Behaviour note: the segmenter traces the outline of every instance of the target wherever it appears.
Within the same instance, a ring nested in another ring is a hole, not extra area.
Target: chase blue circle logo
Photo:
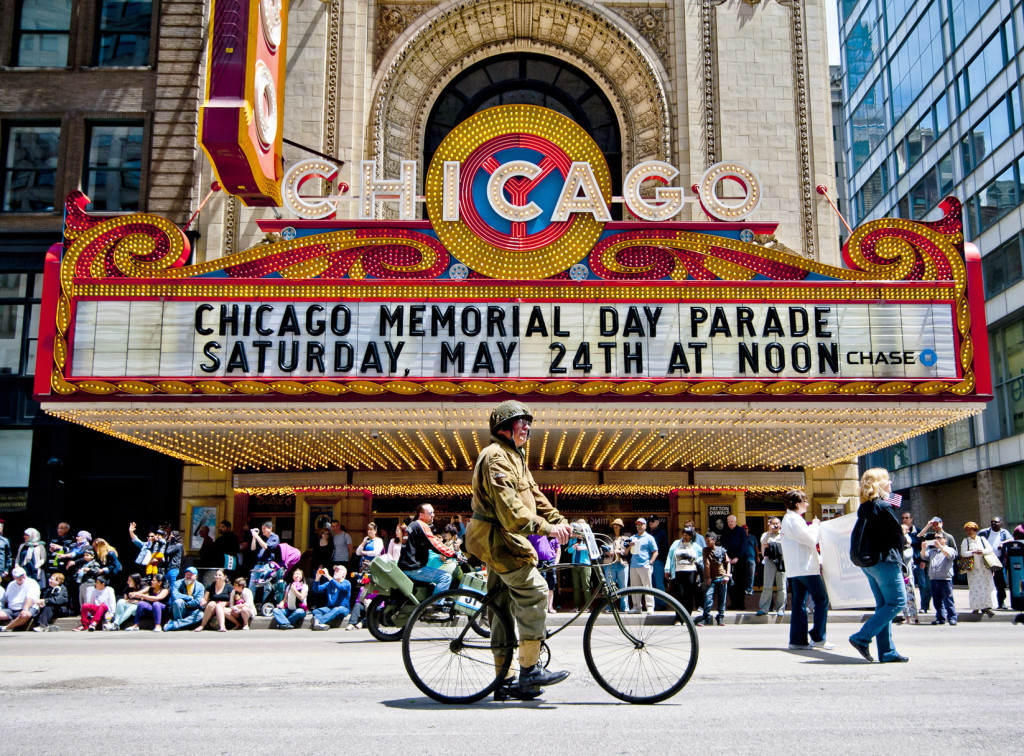
[[[926,349],[921,351],[919,358],[919,362],[926,367],[930,367],[936,364],[938,360],[938,355],[933,349]]]

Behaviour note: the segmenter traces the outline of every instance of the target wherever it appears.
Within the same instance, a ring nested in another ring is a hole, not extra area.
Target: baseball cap
[[[15,566],[11,572],[12,577],[16,578],[23,577],[27,575],[26,571],[20,566]]]
[[[198,574],[198,570],[194,567],[189,567],[185,570],[185,574],[199,575]]]
[[[646,526],[647,522],[646,519],[642,517],[636,519],[636,523],[644,523]]]

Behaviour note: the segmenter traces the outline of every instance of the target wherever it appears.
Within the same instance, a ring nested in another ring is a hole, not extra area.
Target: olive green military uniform
[[[467,528],[465,550],[488,565],[488,591],[500,582],[508,586],[509,591],[503,597],[516,621],[521,641],[540,641],[546,637],[547,583],[537,568],[538,556],[526,536],[533,534],[550,535],[553,526],[567,522],[541,492],[527,466],[524,451],[516,449],[512,441],[496,435],[478,457],[472,479],[472,503],[473,517]],[[507,639],[494,637],[495,644],[503,645]]]

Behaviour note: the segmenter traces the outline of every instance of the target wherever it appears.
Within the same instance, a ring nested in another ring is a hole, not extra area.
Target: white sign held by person
[[[851,534],[858,516],[854,513],[820,523],[820,552],[822,564],[822,574],[829,597],[831,607],[837,609],[874,608],[875,601],[867,579],[862,570],[851,562],[850,557]]]

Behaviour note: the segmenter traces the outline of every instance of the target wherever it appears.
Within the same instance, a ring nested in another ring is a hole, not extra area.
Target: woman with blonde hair
[[[985,538],[978,536],[978,524],[972,521],[966,523],[964,527],[966,535],[961,544],[959,554],[963,557],[973,557],[972,568],[966,573],[968,582],[970,608],[974,614],[983,613],[990,617],[995,616],[991,607],[995,604],[996,590],[991,568],[985,564],[985,555],[995,553]]]
[[[858,526],[863,527],[863,538],[867,548],[860,551],[875,563],[861,568],[867,578],[876,602],[875,612],[848,641],[866,661],[874,661],[870,651],[871,640],[875,639],[880,662],[907,662],[908,658],[897,653],[893,646],[891,627],[892,620],[903,611],[907,603],[907,595],[902,573],[904,538],[901,520],[894,507],[885,501],[891,494],[891,482],[888,472],[881,468],[871,468],[863,474],[860,483],[860,506],[858,510]]]

